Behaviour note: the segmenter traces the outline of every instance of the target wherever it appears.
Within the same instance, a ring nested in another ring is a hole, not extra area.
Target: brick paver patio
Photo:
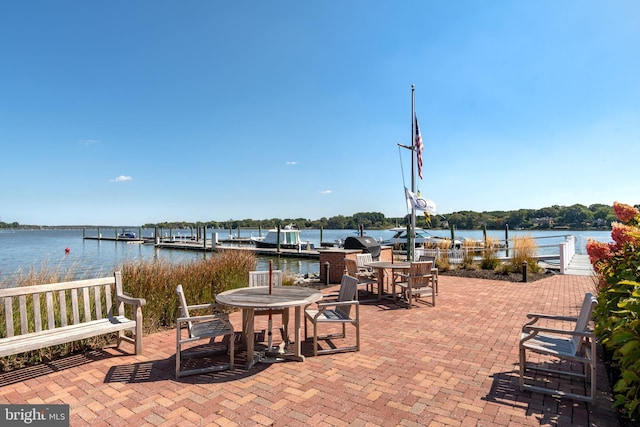
[[[518,341],[521,327],[528,311],[576,315],[585,292],[595,289],[591,277],[557,275],[537,282],[525,284],[441,276],[436,308],[422,303],[410,311],[390,301],[363,304],[361,310],[361,352],[308,357],[305,362],[259,364],[248,371],[244,370],[241,353],[235,370],[184,378],[179,381],[174,380],[175,330],[145,336],[143,356],[134,356],[126,343],[122,350],[106,349],[0,375],[0,403],[70,404],[72,426],[136,425],[309,426],[507,426],[530,425],[579,426],[617,426],[618,422],[611,406],[604,366],[600,363],[598,380],[599,396],[593,405],[519,391],[517,384]],[[237,331],[241,329],[239,312],[231,316]],[[310,345],[305,343],[302,348],[307,356],[312,355]]]

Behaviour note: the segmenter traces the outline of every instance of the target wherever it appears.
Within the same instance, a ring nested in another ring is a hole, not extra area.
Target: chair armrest
[[[569,321],[576,322],[577,318],[573,317],[553,315],[534,313],[527,314],[527,318],[532,319],[523,326],[522,331],[524,332],[526,328],[530,326],[535,324],[539,319],[544,319],[562,321]]]
[[[345,301],[325,302],[320,302],[316,305],[320,308],[325,308],[330,306],[334,306],[355,305],[359,305],[359,301],[353,300],[349,301]]]
[[[137,307],[141,307],[146,305],[146,300],[143,298],[136,298],[125,295],[116,295],[116,299],[126,304],[133,305]]]
[[[176,323],[178,326],[184,323],[190,322],[194,323],[215,320],[219,320],[223,322],[228,322],[228,316],[224,315],[205,315],[201,316],[180,317],[176,319]]]
[[[215,309],[219,308],[219,305],[214,303],[209,303],[211,304],[204,304],[192,305],[188,305],[187,308],[189,310],[210,309]]]
[[[540,332],[544,332],[565,335],[577,336],[588,337],[594,337],[594,332],[590,330],[588,331],[578,331],[553,328],[544,327],[530,326],[531,325],[523,327],[522,333],[532,333],[536,334]]]
[[[542,319],[547,319],[565,321],[574,321],[574,322],[578,320],[577,317],[564,316],[558,315],[543,314],[537,313],[528,313],[526,318],[533,319],[531,318]]]

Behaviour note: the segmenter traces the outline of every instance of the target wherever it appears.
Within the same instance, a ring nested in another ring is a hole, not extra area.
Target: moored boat
[[[415,228],[415,246],[420,247],[438,247],[442,242],[450,239],[440,237],[431,235],[425,230],[421,228]],[[396,249],[401,250],[406,250],[407,242],[407,227],[395,227],[389,230],[395,233],[391,238],[382,241],[380,245],[392,246]],[[459,249],[462,245],[462,241],[457,239],[452,244],[452,248]]]
[[[118,234],[118,239],[138,239],[137,234],[131,231],[122,230],[124,231]]]
[[[303,242],[300,237],[300,229],[291,224],[284,227],[278,231],[278,229],[270,229],[264,238],[253,238],[256,248],[274,248],[278,247],[278,233],[279,235],[279,245],[281,249],[300,249],[310,250],[314,248],[314,245],[310,242]]]

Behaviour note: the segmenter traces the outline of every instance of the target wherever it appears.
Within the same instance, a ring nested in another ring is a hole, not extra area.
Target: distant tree
[[[563,210],[562,215],[562,221],[563,225],[578,227],[583,227],[590,223],[593,218],[593,214],[586,206],[579,204],[575,204],[570,206]]]

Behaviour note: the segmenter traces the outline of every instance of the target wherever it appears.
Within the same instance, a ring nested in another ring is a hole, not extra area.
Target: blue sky
[[[424,143],[424,179],[417,184],[423,196],[436,201],[438,212],[508,210],[580,203],[639,203],[637,164],[640,150],[640,1],[549,1],[320,1],[122,1],[96,2],[59,0],[1,2],[0,9],[0,137],[2,157],[0,200],[0,221],[52,225],[137,225],[150,222],[283,218],[318,218],[380,211],[390,218],[407,214],[403,185],[411,186],[409,150],[398,150],[397,143],[411,145],[411,85],[415,84],[415,103]]]

